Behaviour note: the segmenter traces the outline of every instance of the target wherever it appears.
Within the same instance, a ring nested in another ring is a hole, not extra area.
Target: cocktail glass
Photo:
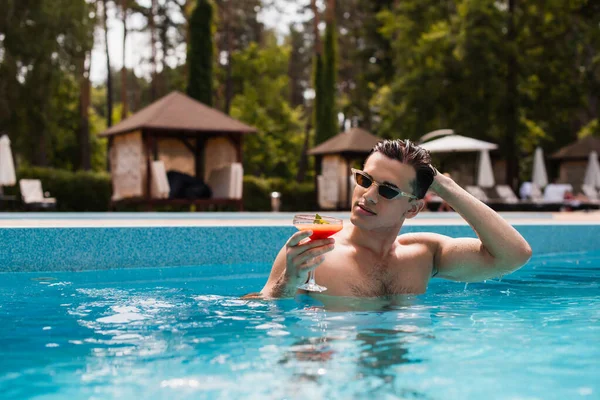
[[[320,216],[312,214],[298,214],[294,216],[293,223],[296,228],[301,231],[311,230],[313,233],[307,240],[315,240],[327,238],[343,229],[343,221],[337,218],[326,216]],[[314,270],[309,272],[309,278],[307,282],[297,287],[300,289],[313,292],[322,292],[328,289],[315,283]]]

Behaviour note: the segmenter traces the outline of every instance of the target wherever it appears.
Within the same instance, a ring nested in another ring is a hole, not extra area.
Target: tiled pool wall
[[[104,269],[259,263],[270,263],[289,236],[295,232],[294,227],[273,226],[205,227],[170,227],[42,228],[0,228],[0,272],[33,271],[76,271]],[[535,254],[541,254],[600,250],[600,225],[514,225],[529,242]],[[402,228],[402,233],[428,231],[455,237],[476,237],[470,226],[462,225],[420,226],[413,225]]]

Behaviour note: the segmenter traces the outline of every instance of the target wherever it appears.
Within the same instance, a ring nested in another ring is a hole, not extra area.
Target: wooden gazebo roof
[[[256,129],[234,119],[219,111],[189,97],[177,90],[149,105],[123,121],[102,132],[99,136],[111,136],[129,132],[136,130],[143,129],[185,131],[213,133],[255,133]]]
[[[591,151],[595,151],[600,153],[600,138],[588,136],[562,148],[550,156],[551,159],[558,160],[587,160]]]
[[[308,155],[320,155],[339,154],[350,153],[367,155],[377,143],[384,140],[360,128],[354,127],[333,137],[308,151]]]

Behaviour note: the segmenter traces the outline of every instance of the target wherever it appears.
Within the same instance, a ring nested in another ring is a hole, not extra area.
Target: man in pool
[[[407,140],[386,140],[376,145],[365,163],[363,171],[353,170],[357,184],[352,197],[351,223],[330,238],[320,240],[306,241],[312,232],[300,231],[292,235],[276,257],[268,280],[260,294],[262,298],[283,298],[306,292],[296,288],[307,280],[309,271],[314,270],[317,283],[328,288],[323,294],[334,296],[373,297],[425,293],[430,278],[434,276],[455,281],[475,282],[511,273],[525,264],[533,253],[526,240],[498,214],[464,190],[450,178],[436,171],[432,165],[429,152]],[[479,238],[454,238],[430,232],[399,234],[405,220],[416,216],[424,207],[424,196],[430,187],[471,225]]]

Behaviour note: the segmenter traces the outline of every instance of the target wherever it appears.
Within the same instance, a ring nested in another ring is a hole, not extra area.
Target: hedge
[[[104,173],[81,171],[75,172],[51,168],[31,167],[22,167],[17,172],[17,179],[41,179],[43,190],[49,192],[51,196],[57,199],[57,211],[69,212],[88,211],[108,211],[112,191],[112,187],[109,173]],[[244,211],[271,211],[271,192],[276,191],[281,193],[281,211],[309,211],[318,210],[316,200],[313,183],[298,183],[294,181],[287,181],[281,178],[261,178],[253,176],[244,176],[243,185]],[[119,207],[119,211],[141,211],[144,207],[132,206]],[[18,185],[14,187],[5,189],[5,193],[20,196]],[[186,211],[190,208],[164,207],[162,211]]]
[[[280,211],[309,211],[318,210],[314,187],[314,183],[298,183],[294,181],[287,181],[281,178],[260,178],[252,176],[244,176],[244,211],[271,211],[271,192],[280,192],[281,196],[281,206]]]
[[[40,179],[42,183],[42,187],[45,192],[50,192],[50,196],[56,198],[57,202],[56,210],[68,212],[83,211],[107,211],[109,208],[109,204],[111,196],[112,188],[109,174],[85,171],[80,171],[74,172],[66,170],[36,167],[26,167],[18,169],[17,174],[17,179]],[[17,195],[20,197],[19,189],[17,184]]]

